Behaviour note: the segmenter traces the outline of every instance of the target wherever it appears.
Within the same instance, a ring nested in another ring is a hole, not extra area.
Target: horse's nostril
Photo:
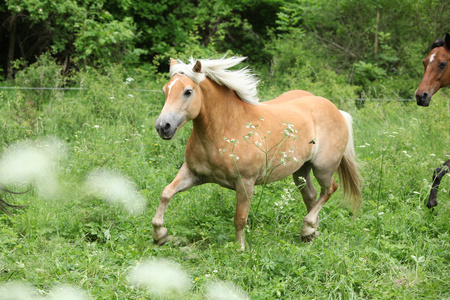
[[[171,126],[170,123],[166,123],[163,129],[164,131],[168,131],[169,130]]]
[[[426,99],[428,97],[428,93],[425,92],[421,94],[421,98],[424,99]]]

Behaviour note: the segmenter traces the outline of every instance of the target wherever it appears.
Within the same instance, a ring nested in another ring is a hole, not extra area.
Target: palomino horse
[[[437,40],[432,46],[431,52],[428,55],[423,61],[425,69],[425,72],[422,80],[415,94],[418,106],[428,106],[430,102],[432,95],[438,91],[442,87],[444,87],[450,84],[450,34],[447,33],[444,40]],[[428,208],[434,208],[437,204],[437,194],[440,182],[444,175],[449,172],[450,164],[450,159],[449,159],[436,169],[433,174],[433,181],[429,199],[427,205]]]
[[[332,176],[337,171],[340,176],[345,198],[356,211],[361,204],[361,180],[357,170],[353,145],[352,123],[350,114],[338,110],[330,101],[303,91],[290,91],[269,102],[259,103],[256,94],[257,81],[247,69],[233,71],[227,70],[246,59],[233,57],[214,60],[190,60],[190,65],[171,59],[170,80],[164,87],[165,104],[155,125],[160,137],[166,140],[171,140],[179,128],[189,121],[193,120],[193,129],[186,146],[185,161],[174,180],[164,188],[153,222],[152,236],[157,244],[162,245],[167,241],[168,232],[164,225],[164,213],[172,197],[177,193],[203,183],[214,183],[236,191],[237,205],[234,220],[236,232],[236,242],[245,250],[244,229],[246,224],[255,185],[264,184],[282,179],[292,174],[297,187],[302,185],[301,194],[308,210],[301,232],[302,240],[308,241],[316,235],[319,222],[319,211],[338,187]],[[318,200],[310,175],[311,169],[322,188]]]

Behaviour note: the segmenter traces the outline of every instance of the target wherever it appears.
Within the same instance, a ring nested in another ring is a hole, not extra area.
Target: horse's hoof
[[[433,210],[435,206],[436,207],[437,205],[437,201],[435,200],[429,200],[427,204],[427,206],[428,208]]]
[[[154,240],[154,243],[160,246],[164,245],[167,242],[168,238],[168,232],[167,228],[163,227],[161,227],[157,229],[153,229],[152,235]]]
[[[315,231],[315,232],[309,235],[303,236],[301,238],[302,242],[307,243],[311,242],[312,240],[318,236],[319,236],[319,232],[317,231]]]

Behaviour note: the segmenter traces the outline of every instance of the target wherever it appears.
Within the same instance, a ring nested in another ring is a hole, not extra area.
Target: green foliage
[[[360,61],[354,64],[354,83],[359,85],[366,86],[367,86],[372,82],[376,80],[384,78],[387,74],[385,70],[372,63],[366,63],[362,61]]]
[[[306,90],[314,94],[328,98],[336,103],[356,98],[356,87],[348,85],[346,76],[338,74],[332,70],[329,62],[316,55],[310,50],[314,48],[315,41],[305,35],[301,32],[294,31],[288,34],[273,40],[272,43],[268,44],[266,50],[273,58],[270,69],[265,71],[262,75],[264,79],[268,82],[270,86],[275,86],[279,89],[287,91],[297,89],[302,90]],[[264,82],[261,87],[262,93],[268,93],[269,95],[262,95],[262,99],[269,100],[279,95],[267,90]],[[321,53],[318,49],[315,54]]]
[[[85,21],[85,25],[74,44],[75,48],[80,54],[77,58],[80,60],[90,60],[90,65],[95,65],[95,63],[104,64],[108,62],[122,62],[130,64],[137,63],[141,54],[145,54],[146,51],[139,49],[130,49],[130,46],[137,37],[135,33],[137,29],[131,18],[128,17],[121,21],[113,20],[109,22],[100,23],[90,19]]]
[[[7,1],[7,6],[17,25],[31,28],[40,27],[46,29],[41,32],[36,32],[36,36],[47,35],[37,39],[26,36],[20,37],[25,41],[21,44],[22,48],[26,47],[46,49],[52,48],[52,54],[64,61],[73,60],[81,60],[84,64],[88,63],[93,66],[120,62],[135,63],[139,60],[139,56],[146,53],[146,51],[135,47],[138,34],[135,24],[131,16],[120,19],[115,18],[112,14],[104,9],[105,3],[96,1],[84,3],[75,0],[71,1],[37,1],[33,0],[19,1]],[[43,53],[32,53],[38,56]],[[29,60],[30,57],[23,57]]]
[[[339,189],[321,210],[320,236],[308,244],[301,243],[299,233],[306,210],[290,178],[268,185],[264,190],[257,186],[246,233],[252,249],[240,254],[234,242],[235,193],[215,185],[197,186],[173,198],[164,218],[172,239],[162,248],[153,244],[151,236],[151,219],[156,209],[162,189],[173,179],[184,159],[184,147],[190,132],[190,124],[180,130],[172,141],[160,141],[153,125],[163,105],[162,82],[152,86],[147,80],[151,71],[130,73],[121,66],[112,66],[100,71],[88,68],[66,79],[87,90],[66,92],[51,97],[45,92],[41,106],[27,105],[28,97],[20,90],[0,91],[1,148],[24,139],[36,139],[49,135],[67,141],[68,158],[58,163],[58,180],[63,187],[55,199],[44,198],[33,191],[5,199],[12,204],[31,203],[26,209],[14,210],[14,217],[0,214],[0,284],[13,280],[29,282],[44,295],[56,284],[70,284],[81,288],[97,299],[152,299],[151,294],[130,284],[127,278],[130,271],[136,264],[149,258],[163,258],[179,262],[192,278],[193,286],[186,299],[204,299],[208,284],[215,281],[232,282],[238,285],[253,299],[362,298],[390,299],[394,298],[423,299],[448,298],[450,287],[448,228],[450,214],[448,176],[442,181],[434,214],[424,206],[429,194],[432,172],[448,156],[449,142],[442,134],[448,131],[450,118],[448,108],[450,99],[443,89],[434,96],[430,108],[418,108],[415,103],[367,102],[363,108],[356,109],[352,100],[356,90],[346,80],[308,53],[308,40],[300,39],[290,44],[280,43],[270,49],[281,58],[273,63],[273,72],[260,84],[263,96],[273,98],[299,83],[334,98],[336,105],[352,114],[354,121],[355,144],[364,180],[362,212],[355,217],[339,204],[343,193]],[[87,193],[84,184],[87,174],[102,167],[126,175],[136,184],[140,194],[148,200],[148,210],[143,215],[130,215],[120,207],[112,206]],[[39,83],[44,57],[18,77]],[[54,73],[46,73],[48,83],[57,83],[59,74],[49,60],[45,64]],[[137,92],[132,88],[148,88],[158,92]],[[311,61],[308,66],[299,56]],[[267,75],[268,69],[259,71]]]

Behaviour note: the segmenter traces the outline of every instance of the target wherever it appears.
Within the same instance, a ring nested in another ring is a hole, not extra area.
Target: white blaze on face
[[[168,87],[168,91],[167,96],[169,96],[171,89],[178,80],[180,78],[176,78],[175,80],[170,83]]]
[[[434,60],[436,54],[432,54],[430,58],[430,59],[429,63],[431,64]]]

